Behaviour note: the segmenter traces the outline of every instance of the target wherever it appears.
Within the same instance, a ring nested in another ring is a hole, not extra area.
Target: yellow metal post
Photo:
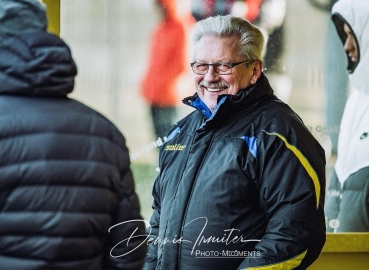
[[[46,6],[47,10],[48,26],[48,31],[60,36],[60,0],[42,0],[42,1]]]

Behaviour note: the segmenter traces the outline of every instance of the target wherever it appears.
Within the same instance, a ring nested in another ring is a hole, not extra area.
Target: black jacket
[[[143,246],[125,256],[114,258],[110,255],[111,249],[121,241],[129,237],[137,226],[139,232],[144,233],[144,224],[138,222],[115,227],[108,231],[113,225],[129,220],[140,219],[138,198],[135,192],[132,174],[129,168],[129,157],[124,138],[116,127],[103,116],[81,103],[65,97],[73,88],[76,68],[67,45],[56,36],[42,32],[21,35],[11,38],[0,44],[0,266],[1,270],[82,269],[94,270],[109,269],[141,269],[146,248]],[[133,249],[122,244],[112,250],[112,255],[119,256]],[[134,246],[138,246],[139,238],[129,242]]]
[[[269,269],[277,265],[282,269],[304,269],[317,258],[325,242],[325,225],[323,209],[325,185],[325,158],[324,151],[299,118],[288,106],[275,97],[266,77],[262,75],[254,86],[240,91],[236,96],[226,95],[218,97],[218,105],[211,114],[196,94],[183,101],[197,109],[174,127],[160,153],[160,173],[155,182],[153,190],[154,202],[154,211],[148,231],[151,237],[145,270],[160,269],[164,270],[237,269],[247,269],[258,266],[263,266]]]

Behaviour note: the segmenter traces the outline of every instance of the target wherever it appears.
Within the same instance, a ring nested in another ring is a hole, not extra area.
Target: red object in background
[[[247,13],[245,14],[245,18],[251,22],[255,21],[256,19],[259,15],[260,11],[260,7],[263,1],[264,0],[247,0],[245,1],[248,7]]]
[[[177,92],[175,88],[176,81],[181,74],[185,70],[186,58],[186,35],[184,26],[177,17],[176,12],[175,1],[171,0],[157,0],[163,9],[164,17],[163,19],[155,29],[151,41],[150,56],[146,72],[141,83],[141,93],[150,104],[160,106],[168,106],[172,107],[178,105],[179,99]]]

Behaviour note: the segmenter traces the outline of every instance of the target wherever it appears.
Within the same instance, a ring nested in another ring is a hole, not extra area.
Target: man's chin
[[[217,99],[213,99],[213,98],[211,99],[205,98],[204,101],[205,104],[211,111],[216,107],[217,103]]]

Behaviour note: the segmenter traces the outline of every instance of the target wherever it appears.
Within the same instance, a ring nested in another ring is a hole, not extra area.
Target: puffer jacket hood
[[[10,38],[0,44],[0,94],[24,95],[39,96],[64,96],[73,91],[74,85],[74,79],[77,73],[77,68],[72,58],[70,49],[60,38],[52,34],[40,31],[18,35]]]
[[[13,36],[19,35],[27,32],[40,31],[46,31],[48,22],[47,21],[46,11],[45,4],[38,0],[0,0],[0,42],[1,42]]]
[[[343,29],[344,22],[348,25],[354,34],[355,36],[358,48],[358,62],[354,64],[348,56],[348,65],[347,69],[349,74],[349,78],[352,85],[357,89],[363,91],[367,94],[369,94],[369,81],[366,76],[369,74],[369,51],[368,53],[369,45],[369,18],[368,14],[369,6],[369,1],[365,0],[340,0],[332,7],[332,19],[336,27],[339,37],[344,45],[347,36]]]

